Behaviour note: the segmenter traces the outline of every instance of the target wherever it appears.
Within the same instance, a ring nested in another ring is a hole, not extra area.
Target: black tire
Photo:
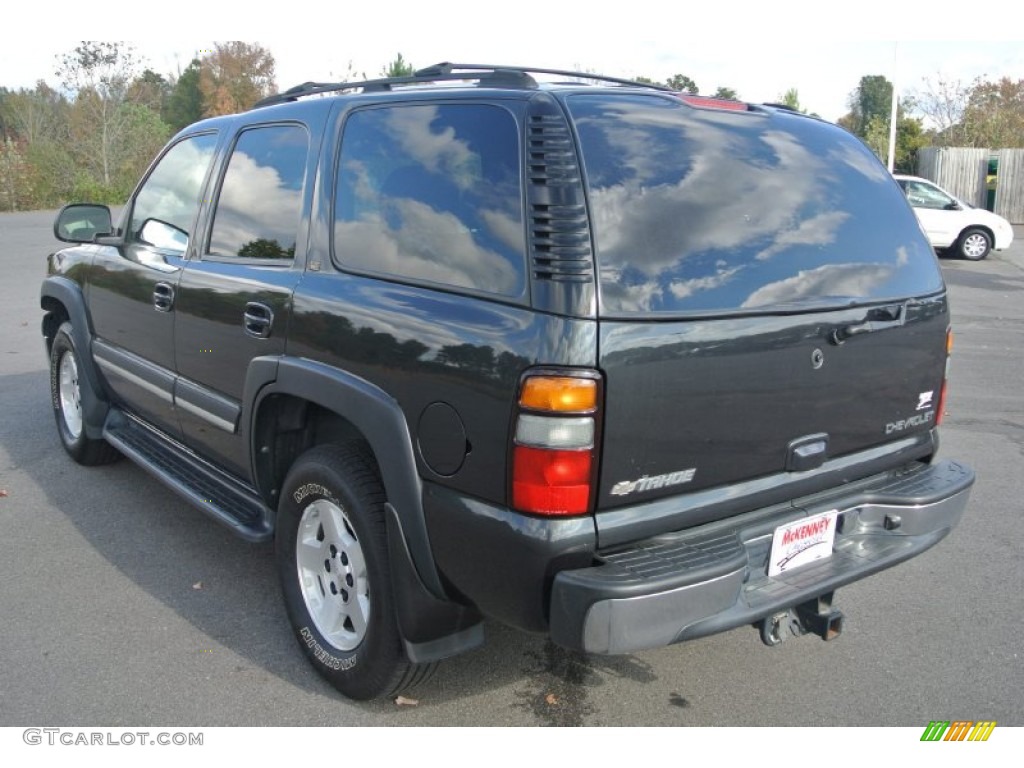
[[[964,231],[957,242],[956,251],[964,259],[975,261],[985,259],[992,247],[992,239],[983,229],[971,228]]]
[[[88,466],[105,464],[117,460],[122,455],[106,441],[87,437],[83,401],[95,400],[95,396],[83,371],[82,362],[73,340],[71,323],[65,321],[57,331],[51,346],[50,363],[50,380],[51,400],[59,436],[66,451],[77,463]]]
[[[282,489],[277,518],[276,557],[287,612],[298,641],[315,669],[346,697],[361,700],[394,695],[424,680],[435,665],[416,665],[407,660],[397,623],[389,562],[384,507],[385,495],[372,455],[355,445],[324,445],[310,449],[297,460],[289,472]],[[298,544],[300,538],[305,544],[300,555]]]

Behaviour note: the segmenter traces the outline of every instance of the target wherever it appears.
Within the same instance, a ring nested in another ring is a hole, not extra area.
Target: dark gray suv
[[[572,82],[538,83],[535,69],[443,64],[404,78],[298,87],[242,114],[201,121],[174,137],[143,178],[116,226],[101,206],[70,206],[60,213],[54,233],[72,245],[52,255],[41,298],[58,435],[73,459],[91,465],[125,454],[207,514],[250,541],[275,540],[283,593],[298,642],[316,668],[344,694],[358,699],[390,694],[420,681],[436,661],[480,645],[485,615],[589,653],[629,653],[751,624],[770,645],[792,634],[838,635],[843,617],[832,605],[835,589],[922,553],[954,528],[966,505],[974,474],[959,463],[935,460],[951,342],[947,294],[935,257],[897,184],[859,141],[834,125],[778,108],[677,94],[657,87],[572,73]]]

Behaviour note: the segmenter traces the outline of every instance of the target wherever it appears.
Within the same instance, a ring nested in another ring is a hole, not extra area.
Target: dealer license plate
[[[773,577],[818,560],[832,556],[838,510],[832,510],[810,518],[803,518],[775,529],[769,562],[768,576]]]

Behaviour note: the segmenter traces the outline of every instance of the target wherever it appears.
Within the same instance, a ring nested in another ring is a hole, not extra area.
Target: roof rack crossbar
[[[548,74],[668,91],[672,89],[663,86],[590,73],[544,68],[442,62],[415,71],[412,75],[333,83],[306,82],[258,101],[253,108],[262,107],[294,101],[301,97],[355,89],[370,91],[390,90],[392,85],[408,85],[421,83],[469,80],[475,80],[483,84],[536,88],[538,83],[529,75],[533,73]]]
[[[608,76],[592,73],[569,70],[508,65],[476,64],[442,62],[417,71],[426,75],[436,73],[450,74],[456,70],[465,71],[495,71],[502,70],[526,73],[550,74],[578,79],[592,80],[673,92],[668,86],[657,84],[640,82],[633,80]]]

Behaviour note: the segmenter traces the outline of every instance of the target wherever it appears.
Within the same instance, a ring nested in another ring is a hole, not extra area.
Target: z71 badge
[[[636,480],[617,482],[610,491],[611,495],[623,496],[638,491],[644,491],[684,484],[692,481],[695,475],[696,469],[692,468],[655,476],[644,476]]]

